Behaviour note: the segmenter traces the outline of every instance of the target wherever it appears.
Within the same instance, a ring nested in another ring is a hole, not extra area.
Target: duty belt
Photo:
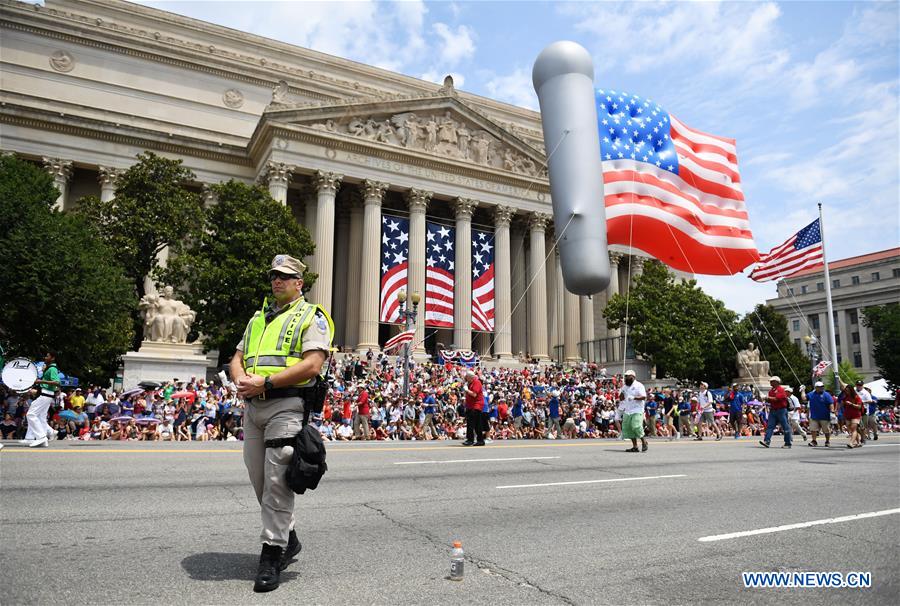
[[[291,397],[298,397],[302,395],[304,389],[297,387],[287,387],[285,388],[276,388],[270,389],[256,396],[257,399],[262,400]]]

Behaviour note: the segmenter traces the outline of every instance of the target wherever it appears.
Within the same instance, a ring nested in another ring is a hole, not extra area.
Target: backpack
[[[316,489],[322,477],[327,470],[325,447],[319,431],[311,425],[305,423],[302,429],[294,438],[292,460],[286,472],[286,478],[289,486],[296,494],[303,494],[307,489],[312,490]]]

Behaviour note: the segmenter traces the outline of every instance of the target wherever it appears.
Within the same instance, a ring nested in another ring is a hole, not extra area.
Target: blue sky
[[[764,253],[815,218],[817,201],[824,204],[827,253],[831,260],[900,246],[900,128],[898,108],[900,5],[896,2],[685,2],[653,3],[575,2],[173,2],[147,1],[148,5],[437,82],[451,72],[458,88],[536,110],[537,104],[530,78],[532,62],[543,47],[556,40],[571,39],[583,44],[594,56],[597,87],[620,90],[651,98],[692,128],[737,139],[740,170],[757,247]],[[699,277],[702,288],[742,313],[775,294],[774,283],[759,285],[740,275],[732,277]]]

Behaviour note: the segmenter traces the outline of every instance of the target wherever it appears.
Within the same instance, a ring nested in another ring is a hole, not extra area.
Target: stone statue
[[[491,143],[490,138],[485,135],[474,140],[474,147],[472,157],[473,161],[480,164],[485,164],[488,162]]]
[[[458,141],[457,137],[456,122],[451,117],[450,112],[446,112],[444,118],[441,120],[439,128],[439,141],[447,143],[456,146]]]
[[[363,136],[365,131],[365,127],[362,121],[357,118],[353,118],[348,124],[348,128],[349,132],[355,136]]]
[[[747,349],[739,351],[737,355],[737,363],[739,379],[746,379],[751,382],[758,381],[766,381],[769,377],[769,362],[761,359],[759,350],[750,342]]]
[[[394,135],[394,130],[389,121],[383,121],[378,124],[376,138],[377,141],[387,143],[393,143],[392,138]]]
[[[460,124],[460,126],[457,130],[458,144],[460,155],[467,160],[469,157],[469,143],[471,139],[470,131],[466,128],[464,124]]]
[[[434,117],[430,117],[428,121],[425,124],[426,140],[425,145],[425,149],[429,151],[433,151],[437,144],[438,125]]]
[[[288,83],[284,80],[280,80],[273,86],[271,103],[276,104],[284,104],[288,103],[288,98],[289,88]]]
[[[174,298],[174,289],[170,286],[166,286],[161,294],[155,293],[149,293],[141,299],[140,306],[144,320],[145,334],[145,340],[154,342],[185,343],[191,327],[196,318],[196,314],[184,303]]]

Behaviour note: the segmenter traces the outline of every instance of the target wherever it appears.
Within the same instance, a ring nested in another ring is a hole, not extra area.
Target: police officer
[[[302,295],[304,263],[287,255],[276,255],[268,273],[275,302],[265,301],[261,310],[256,312],[249,322],[230,365],[232,379],[237,385],[239,395],[249,400],[244,417],[244,461],[261,507],[262,529],[262,551],[254,587],[257,592],[271,591],[279,587],[280,573],[301,549],[294,526],[294,493],[288,485],[285,475],[294,453],[291,445],[276,445],[271,442],[295,436],[301,431],[304,415],[304,390],[315,383],[329,354],[334,332],[333,322],[322,306],[306,302]]]

